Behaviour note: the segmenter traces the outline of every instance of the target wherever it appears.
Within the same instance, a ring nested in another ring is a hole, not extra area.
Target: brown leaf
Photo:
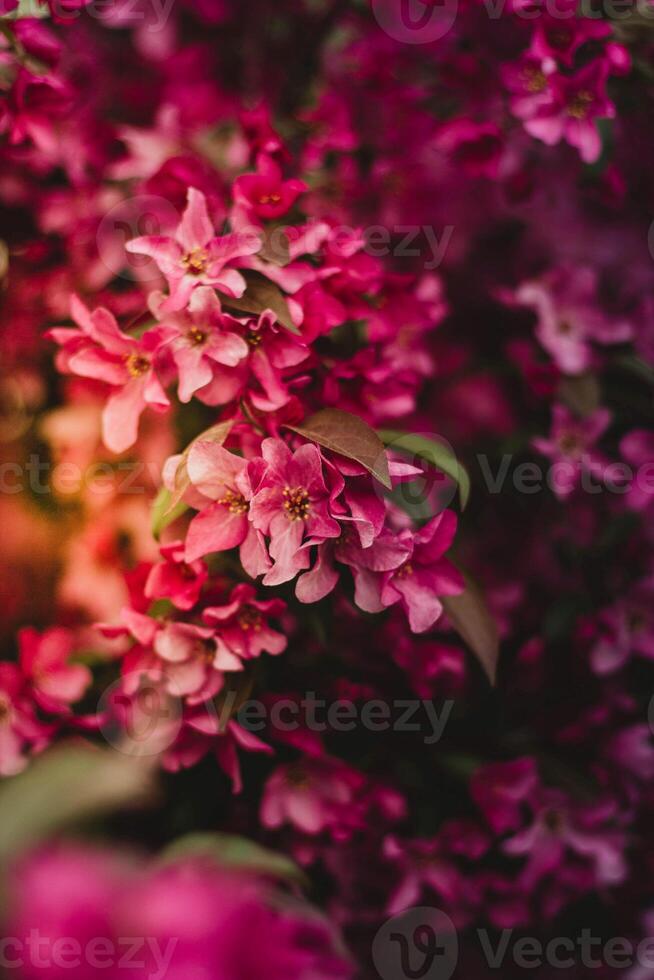
[[[259,258],[284,268],[291,260],[289,242],[288,236],[282,226],[267,227],[262,233],[262,245],[260,250],[257,254]]]
[[[375,431],[365,422],[357,416],[339,409],[330,408],[319,411],[308,419],[300,426],[286,426],[291,430],[311,441],[361,464],[384,486],[388,489],[392,488],[386,454],[383,443]]]
[[[247,282],[247,289],[241,298],[230,297],[220,294],[221,303],[226,309],[239,313],[247,313],[258,315],[269,309],[274,312],[279,322],[289,331],[296,334],[301,333],[293,321],[284,295],[278,286],[261,274],[251,270],[241,270]]]
[[[465,575],[466,587],[461,595],[441,597],[442,604],[453,627],[476,655],[490,680],[491,684],[495,683],[497,664],[499,656],[499,639],[497,627],[481,590],[469,577]]]
[[[233,420],[227,420],[211,427],[198,435],[186,448],[178,465],[175,476],[175,487],[166,510],[166,515],[175,509],[190,486],[190,481],[187,469],[187,461],[192,446],[199,441],[215,443],[222,446],[229,434],[233,425]]]
[[[566,377],[561,380],[559,387],[558,395],[565,405],[578,415],[582,417],[586,417],[594,412],[599,406],[601,402],[601,392],[598,378],[593,374],[587,373],[576,377]]]

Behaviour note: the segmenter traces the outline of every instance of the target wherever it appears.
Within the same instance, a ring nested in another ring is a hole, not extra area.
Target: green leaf
[[[449,445],[437,441],[420,434],[414,434],[391,430],[382,430],[379,434],[385,444],[408,455],[416,457],[442,471],[458,485],[461,508],[466,509],[470,494],[470,478],[465,468],[460,464]]]
[[[383,443],[375,431],[365,422],[357,416],[339,409],[330,408],[319,411],[308,419],[300,426],[287,426],[290,430],[319,445],[362,464],[386,489],[392,489],[387,458]]]
[[[0,786],[0,865],[58,832],[70,824],[130,805],[141,805],[149,800],[153,790],[151,762],[111,750],[94,748],[90,745],[59,746],[34,760],[25,772],[2,782]]]
[[[219,833],[197,833],[184,836],[165,849],[161,858],[166,862],[181,860],[196,857],[215,862],[221,867],[233,870],[267,876],[292,882],[305,886],[307,882],[306,877],[293,861],[283,854],[266,849],[257,843],[242,837]]]
[[[229,434],[234,424],[233,420],[228,420],[216,424],[205,430],[192,440],[183,453],[175,474],[175,489],[171,496],[167,509],[171,511],[179,506],[182,499],[191,484],[187,469],[187,463],[190,452],[193,446],[200,441],[223,445]]]
[[[172,503],[172,496],[166,487],[161,487],[153,504],[151,512],[151,532],[155,539],[159,540],[162,532],[188,509],[188,505],[181,501],[174,505]]]
[[[491,613],[481,590],[469,577],[465,576],[466,586],[464,592],[459,595],[441,597],[442,604],[453,627],[478,658],[491,683],[495,683],[497,664],[499,656],[499,638],[496,623]]]
[[[240,313],[247,313],[258,315],[269,309],[274,312],[279,322],[288,330],[297,335],[301,334],[291,316],[285,296],[277,285],[258,272],[249,270],[240,270],[248,283],[245,293],[240,298],[230,297],[219,293],[222,305],[227,309]]]

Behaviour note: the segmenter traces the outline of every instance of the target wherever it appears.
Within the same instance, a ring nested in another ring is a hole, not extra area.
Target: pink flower
[[[161,547],[161,553],[164,560],[154,565],[149,573],[145,586],[145,595],[152,599],[168,598],[177,609],[188,610],[195,605],[208,578],[208,571],[205,563],[199,559],[187,564],[185,560],[185,546],[183,541],[177,541]]]
[[[457,529],[457,518],[453,511],[446,510],[434,518],[421,530],[414,534],[407,530],[399,533],[398,539],[410,548],[409,554],[399,567],[384,573],[380,599],[385,608],[400,601],[408,616],[411,630],[417,633],[425,632],[439,619],[443,608],[438,596],[458,594],[463,591],[464,583],[462,575],[444,555],[451,545]]]
[[[522,822],[523,808],[532,797],[539,785],[537,768],[534,760],[530,756],[506,762],[489,763],[476,770],[470,781],[470,792],[473,799],[482,812],[495,833],[502,834],[518,828]]]
[[[634,477],[625,496],[629,507],[639,511],[647,509],[654,500],[654,433],[645,429],[634,429],[623,436],[620,442],[620,452],[623,457],[633,469]]]
[[[383,844],[383,856],[396,866],[400,874],[400,880],[390,896],[386,908],[386,914],[393,916],[419,903],[426,890],[437,895],[451,908],[461,904],[465,905],[468,894],[472,894],[472,886],[457,865],[456,857],[439,835],[433,839],[414,838],[405,842],[393,836],[386,837]],[[484,846],[475,848],[474,857],[478,859],[486,848],[483,836],[477,832],[478,841]]]
[[[16,665],[4,662],[0,664],[0,775],[7,776],[14,775],[23,770],[27,764],[29,754],[40,750],[47,744],[48,728],[40,723],[35,716],[32,704],[26,694],[22,673]]]
[[[236,206],[242,208],[248,216],[266,220],[279,218],[292,207],[300,193],[308,189],[303,181],[295,179],[283,181],[281,169],[272,157],[262,154],[257,158],[257,173],[241,175],[234,183],[233,192]]]
[[[501,72],[503,82],[511,96],[510,107],[514,115],[523,120],[531,118],[544,106],[551,106],[553,102],[553,90],[551,84],[551,76],[557,71],[554,63],[528,52],[517,61],[502,65]]]
[[[189,705],[201,703],[215,696],[223,687],[225,680],[224,673],[243,670],[241,662],[228,648],[214,629],[183,622],[166,623],[157,630],[153,643],[154,652],[165,664],[163,675],[165,689],[174,696],[184,698]]]
[[[62,844],[34,852],[12,867],[8,882],[9,896],[6,929],[25,952],[19,972],[22,980],[92,980],[103,977],[107,980],[155,980],[189,980],[209,977],[213,980],[257,980],[347,980],[354,971],[342,952],[335,932],[316,910],[297,900],[288,903],[265,875],[229,868],[193,857],[151,863],[132,852]],[[82,956],[70,958],[71,946],[82,951]],[[130,936],[148,937],[141,941],[125,940],[127,929]]]
[[[247,392],[248,398],[259,411],[276,411],[285,405],[291,397],[284,375],[286,371],[303,363],[310,355],[310,351],[301,338],[296,337],[278,323],[275,314],[266,310],[257,320],[251,319],[244,325],[245,337],[249,351],[249,358],[244,366],[259,385],[261,390],[251,387]],[[247,382],[247,375],[243,380],[243,387]]]
[[[539,437],[532,439],[532,446],[555,462],[550,483],[555,494],[561,499],[568,497],[585,472],[597,476],[600,480],[605,473],[607,464],[604,458],[594,450],[595,444],[609,426],[612,414],[606,409],[599,409],[583,419],[578,419],[563,405],[554,405],[552,411],[552,424],[550,436],[546,439]]]
[[[444,124],[437,136],[435,143],[436,148],[449,154],[454,164],[462,168],[472,177],[486,177],[492,179],[497,177],[503,146],[503,133],[496,124],[491,122],[478,123],[465,118],[458,118]]]
[[[105,635],[111,637],[125,636],[135,639],[135,644],[123,657],[121,667],[124,692],[130,696],[138,692],[144,676],[173,697],[183,699],[190,705],[198,704],[216,695],[224,685],[226,672],[237,672],[243,669],[241,661],[228,649],[214,629],[185,622],[161,621],[126,607],[121,613],[122,625],[100,627]]]
[[[282,440],[270,438],[263,441],[261,451],[266,464],[250,506],[250,519],[257,530],[270,537],[269,552],[274,564],[264,577],[264,585],[277,585],[294,578],[297,572],[309,566],[309,546],[340,535],[340,526],[330,513],[330,492],[324,478],[322,457],[318,447],[310,443],[303,445],[293,453]]]
[[[592,365],[592,352],[591,341],[605,344],[625,342],[631,338],[633,332],[631,324],[623,319],[610,319],[599,309],[597,301],[597,276],[590,268],[576,268],[554,269],[543,280],[523,283],[515,293],[515,300],[534,309],[538,317],[536,336],[562,371],[568,374],[579,374]]]
[[[557,7],[557,16],[553,15],[544,10],[535,21],[535,30],[529,50],[538,58],[554,60],[567,67],[572,67],[577,50],[586,42],[610,37],[614,31],[608,22],[589,17],[580,17],[576,15],[577,5],[576,0],[567,0],[567,11]]]
[[[307,758],[301,761],[278,766],[269,778],[264,789],[260,815],[263,825],[271,829],[276,829],[288,822],[305,834],[318,834],[325,830],[337,827],[342,817],[342,811],[351,807],[355,800],[356,790],[360,787],[361,776],[340,762],[326,758]]]
[[[19,663],[24,675],[31,683],[35,700],[45,711],[58,712],[66,711],[70,705],[81,699],[92,680],[91,670],[84,665],[70,662],[75,646],[74,636],[69,630],[54,627],[41,634],[30,628],[21,629],[18,637],[19,643]]]
[[[627,596],[601,610],[597,618],[596,629],[597,634],[591,650],[591,663],[594,671],[600,675],[609,675],[624,667],[635,653],[636,654],[654,661],[654,618],[652,601],[654,597],[654,578],[647,578],[632,585]]]
[[[255,735],[232,720],[225,722],[213,701],[186,706],[179,734],[173,745],[166,751],[163,761],[164,769],[174,772],[193,766],[209,753],[214,755],[219,765],[231,781],[234,793],[239,794],[243,787],[238,749],[271,755],[273,749],[259,739]]]
[[[236,367],[249,353],[248,345],[238,332],[239,322],[230,317],[222,314],[220,302],[214,290],[201,285],[192,292],[188,304],[188,311],[165,314],[166,300],[162,293],[155,293],[150,298],[149,305],[155,316],[159,317],[171,333],[166,342],[178,369],[178,393],[180,401],[187,403],[195,394],[203,401],[203,389],[210,388],[208,402],[213,405],[230,401],[235,393],[222,367]]]
[[[287,645],[287,639],[285,635],[273,629],[268,622],[268,616],[279,616],[286,610],[286,605],[281,599],[255,600],[255,589],[244,582],[234,587],[231,593],[229,604],[222,606],[212,606],[205,609],[202,615],[203,621],[217,629],[221,640],[234,654],[242,659],[247,660],[257,657],[263,652],[275,655],[283,652]]]
[[[191,562],[204,555],[240,547],[240,556],[244,569],[254,578],[271,567],[261,533],[254,528],[248,519],[253,490],[250,479],[254,464],[249,466],[246,460],[214,443],[198,440],[191,448],[187,462],[187,471],[194,489],[207,501],[207,505],[191,521],[186,537],[185,560]]]
[[[116,389],[109,397],[102,413],[103,442],[112,452],[121,453],[133,445],[136,440],[140,416],[147,405],[159,412],[165,411],[170,404],[159,377],[159,353],[167,334],[161,329],[148,330],[138,339],[123,333],[110,312],[102,307],[90,313],[78,298],[71,299],[71,316],[81,329],[55,328],[48,335],[62,346],[59,365],[68,372],[107,383]]]
[[[559,790],[542,790],[538,800],[533,803],[533,822],[526,828],[504,842],[502,850],[512,857],[526,857],[526,863],[518,878],[523,889],[531,890],[546,876],[560,874],[563,867],[572,857],[585,863],[592,872],[596,886],[614,886],[624,881],[627,871],[624,855],[625,840],[616,823],[617,812],[613,802],[588,805],[574,804]]]
[[[166,278],[171,295],[164,305],[166,311],[177,311],[185,307],[193,290],[198,286],[213,286],[230,296],[241,297],[246,287],[245,280],[236,269],[227,267],[229,263],[241,257],[256,253],[261,248],[261,241],[255,236],[246,236],[235,233],[220,237],[216,236],[208,215],[204,193],[191,186],[188,191],[187,206],[174,236],[145,236],[134,239],[125,245],[128,252],[147,255],[154,259]]]
[[[596,123],[597,118],[614,118],[615,107],[606,94],[608,64],[598,58],[571,76],[556,75],[551,78],[553,100],[539,105],[536,112],[523,122],[527,132],[549,145],[555,145],[563,139],[578,149],[585,163],[594,163],[601,153],[601,139]]]

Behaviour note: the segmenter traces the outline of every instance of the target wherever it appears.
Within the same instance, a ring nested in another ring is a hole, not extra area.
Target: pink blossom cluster
[[[425,2],[421,21],[390,27],[377,0],[251,0],[112,0],[111,4],[6,0],[0,12],[0,597],[0,830],[4,827],[2,790],[27,784],[62,746],[90,742],[155,772],[160,792],[148,811],[97,820],[106,848],[50,843],[6,869],[8,847],[0,832],[0,883],[10,896],[2,929],[19,940],[38,927],[52,940],[148,936],[158,941],[134,976],[152,975],[173,938],[169,977],[372,978],[383,974],[375,953],[388,920],[416,906],[442,909],[459,931],[459,974],[473,980],[496,976],[476,938],[486,928],[495,948],[505,935],[574,940],[585,928],[637,942],[651,932],[653,849],[654,455],[651,415],[654,370],[651,25],[642,3],[617,16],[615,3],[459,1],[452,24],[435,36],[409,37],[447,14],[446,5]],[[213,856],[168,862],[167,844],[197,834],[214,839]],[[566,974],[576,978],[613,976],[612,967],[576,961]],[[83,963],[78,977],[125,976],[125,968]],[[35,966],[27,958],[17,977],[72,975]],[[519,980],[510,947],[500,975]],[[547,963],[533,974],[555,980],[562,971]],[[293,884],[272,886],[281,866]]]

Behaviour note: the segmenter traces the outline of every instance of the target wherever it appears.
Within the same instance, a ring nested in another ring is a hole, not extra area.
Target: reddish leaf
[[[495,683],[497,665],[499,654],[499,639],[497,627],[481,590],[469,577],[465,575],[466,587],[461,595],[440,597],[442,604],[453,627],[476,655],[490,680],[491,684]]]
[[[370,426],[357,416],[339,409],[329,409],[319,411],[308,419],[300,426],[287,426],[293,431],[307,439],[361,464],[384,486],[388,489],[392,488],[386,454],[383,443],[377,434]]]

